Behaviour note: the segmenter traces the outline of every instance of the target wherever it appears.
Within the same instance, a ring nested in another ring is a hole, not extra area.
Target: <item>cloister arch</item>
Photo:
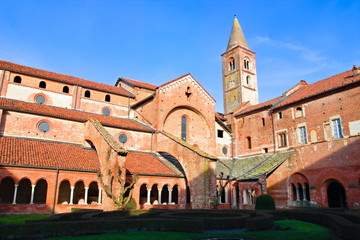
[[[70,182],[67,180],[63,180],[60,184],[59,188],[58,203],[59,204],[69,204],[70,202]]]
[[[39,180],[38,180],[35,186],[34,192],[34,196],[33,203],[36,204],[45,204],[46,202],[47,191],[48,185],[46,180],[45,179],[41,179]]]
[[[13,201],[14,194],[15,188],[15,183],[12,177],[6,177],[2,179],[0,185],[0,203],[5,204],[11,204]]]
[[[24,178],[18,183],[16,199],[16,203],[21,204],[29,204],[31,200],[31,182],[28,178]]]
[[[345,189],[342,184],[342,183],[335,179],[330,179],[325,182],[323,186],[323,190],[326,190],[327,201],[329,209],[330,208],[347,208],[347,201]]]

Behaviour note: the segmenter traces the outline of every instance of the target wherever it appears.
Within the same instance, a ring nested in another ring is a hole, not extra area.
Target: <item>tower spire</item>
[[[226,51],[228,51],[237,46],[240,46],[244,48],[249,49],[246,40],[239,22],[235,14],[234,15],[234,19],[233,26],[231,32],[230,37]]]

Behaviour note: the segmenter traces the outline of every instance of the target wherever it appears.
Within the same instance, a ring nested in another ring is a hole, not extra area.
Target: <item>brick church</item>
[[[7,62],[0,60],[0,213],[55,213],[68,212],[75,208],[111,210],[116,208],[109,192],[120,193],[119,186],[114,179],[117,174],[126,180],[127,194],[131,193],[138,209],[161,208],[214,208],[253,209],[256,198],[262,194],[270,194],[275,200],[277,208],[310,207],[360,209],[360,93],[360,68],[355,66],[349,70],[311,84],[301,81],[277,98],[259,104],[255,53],[249,49],[239,22],[235,17],[226,51],[222,56],[224,113],[215,113],[215,100],[192,75],[188,74],[167,82],[159,86],[122,77],[117,80],[114,86]]]

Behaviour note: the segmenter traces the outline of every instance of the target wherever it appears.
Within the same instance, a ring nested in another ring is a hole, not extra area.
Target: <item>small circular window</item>
[[[120,134],[119,137],[119,141],[122,143],[126,143],[127,141],[128,140],[126,135],[124,134]]]
[[[38,128],[41,132],[45,133],[49,131],[50,130],[50,126],[49,123],[45,122],[41,122],[38,126]]]
[[[105,116],[109,116],[110,114],[110,110],[108,108],[104,108],[103,111],[102,111]]]
[[[36,96],[36,97],[35,101],[36,99],[36,103],[40,104],[44,104],[45,102],[45,97],[43,95],[40,95]]]
[[[222,149],[222,152],[226,155],[228,152],[227,146],[226,148],[225,145]]]

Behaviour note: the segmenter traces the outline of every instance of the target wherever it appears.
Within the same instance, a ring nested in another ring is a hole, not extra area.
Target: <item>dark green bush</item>
[[[137,204],[134,198],[131,198],[130,202],[126,205],[125,210],[131,210],[136,209],[137,205]]]
[[[259,195],[261,196],[257,197],[255,204],[255,209],[258,210],[275,210],[275,203],[273,198],[269,195]]]

